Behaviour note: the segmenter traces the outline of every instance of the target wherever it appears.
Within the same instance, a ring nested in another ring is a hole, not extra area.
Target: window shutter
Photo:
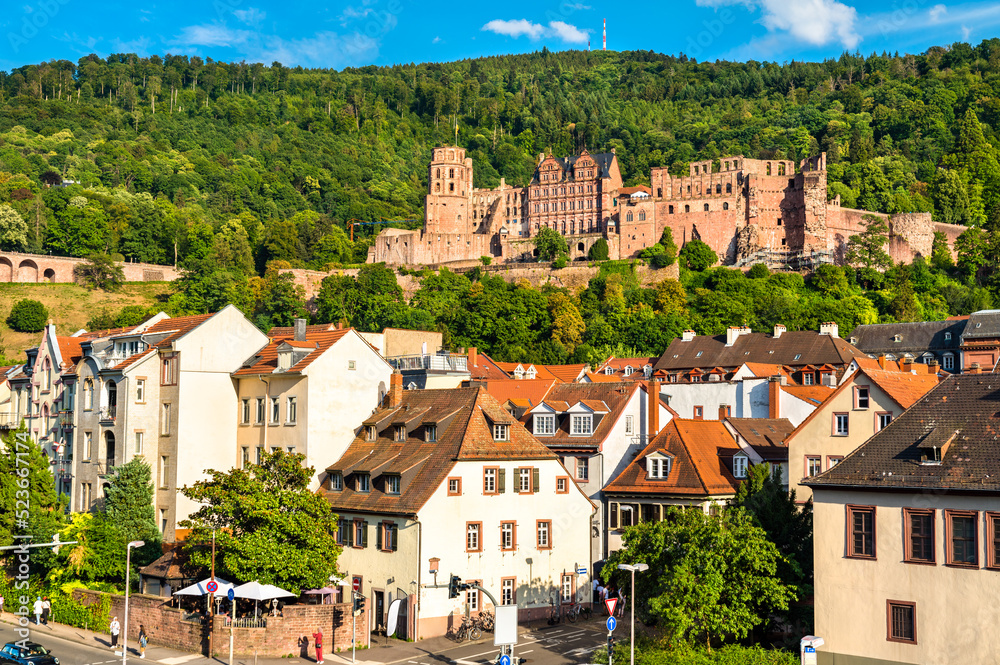
[[[497,471],[497,493],[505,493],[505,469],[502,468]]]
[[[540,471],[537,467],[533,469],[533,492],[539,492],[540,484]]]
[[[368,522],[363,520],[362,525],[362,537],[360,545],[363,548],[367,548],[368,544]]]
[[[397,551],[398,545],[398,525],[391,525],[389,533],[391,537],[391,551]]]
[[[618,503],[609,503],[609,528],[614,529],[618,528]]]
[[[376,549],[381,551],[383,548],[383,531],[385,527],[384,524],[377,524],[376,537]]]

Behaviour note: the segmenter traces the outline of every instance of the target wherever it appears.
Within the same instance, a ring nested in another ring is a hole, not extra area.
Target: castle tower
[[[425,232],[430,233],[462,234],[471,233],[473,228],[471,217],[471,197],[473,178],[473,170],[472,159],[466,157],[465,149],[455,146],[433,148],[428,178],[428,190],[425,206]]]

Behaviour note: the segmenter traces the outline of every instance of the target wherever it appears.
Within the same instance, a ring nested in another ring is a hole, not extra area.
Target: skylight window
[[[698,353],[697,351],[696,357],[701,357],[703,355],[703,351],[699,351]]]
[[[800,359],[801,358],[801,354],[796,354],[794,358],[796,361]]]

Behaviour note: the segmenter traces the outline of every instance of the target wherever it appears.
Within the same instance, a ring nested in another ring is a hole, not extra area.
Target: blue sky
[[[601,48],[602,18],[608,21],[608,48],[614,50],[644,49],[671,54],[683,52],[700,60],[726,59],[783,61],[833,58],[845,50],[920,52],[931,46],[966,40],[974,44],[1000,33],[1000,2],[939,2],[935,0],[897,0],[890,2],[843,0],[685,0],[623,3],[604,0],[558,0],[490,2],[429,3],[412,0],[360,0],[327,4],[265,0],[207,0],[175,3],[65,0],[9,0],[0,19],[0,70],[57,58],[75,61],[88,53],[187,54],[227,61],[280,62],[287,66],[333,67],[451,60],[504,53],[575,49]]]

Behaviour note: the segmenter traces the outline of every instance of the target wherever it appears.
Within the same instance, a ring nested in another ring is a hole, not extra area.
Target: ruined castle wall
[[[669,225],[678,248],[695,238],[707,243],[723,260],[729,258],[735,250],[735,239],[738,229],[745,224],[745,215],[738,197],[733,196],[709,200],[689,200],[682,203],[661,201],[655,203],[657,225],[652,244],[658,241],[663,229]],[[709,204],[709,212],[704,211],[704,204]],[[723,210],[723,204],[728,204],[729,210]],[[687,205],[690,212],[684,212]],[[672,205],[673,213],[669,212]]]
[[[933,223],[933,232],[943,232],[947,240],[948,244],[952,251],[952,258],[957,260],[957,254],[954,249],[954,244],[957,239],[968,227],[961,225],[942,223]]]

